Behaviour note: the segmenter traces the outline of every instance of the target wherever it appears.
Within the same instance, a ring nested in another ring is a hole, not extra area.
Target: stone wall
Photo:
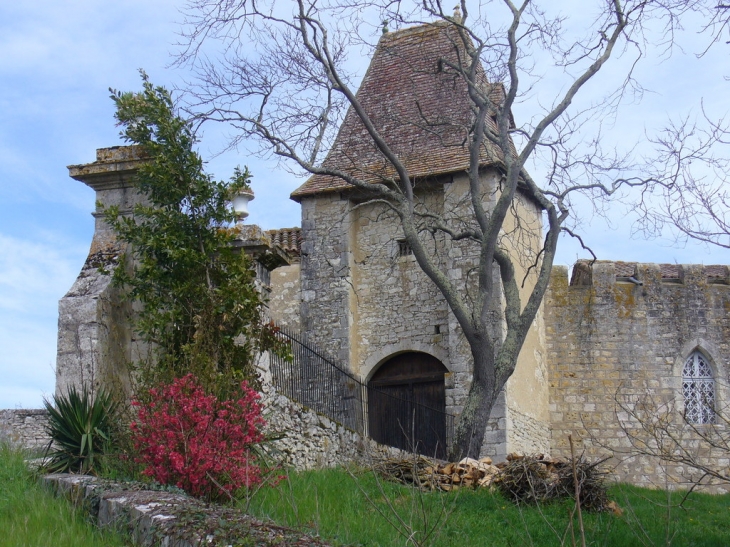
[[[301,470],[326,467],[333,467],[353,462],[367,465],[377,458],[404,455],[398,449],[381,445],[349,429],[321,414],[277,392],[271,381],[268,354],[262,354],[258,362],[258,371],[262,381],[261,400],[264,416],[267,422],[266,432],[282,438],[266,445],[271,455],[277,460]]]
[[[399,450],[381,445],[348,429],[324,416],[278,393],[271,386],[263,390],[261,401],[264,407],[264,415],[267,421],[267,432],[283,436],[269,445],[269,451],[274,458],[299,470],[339,466],[354,462],[366,465],[380,457],[394,457],[402,454]]]
[[[398,241],[404,239],[399,220],[380,205],[361,203],[346,194],[330,193],[302,200],[302,248],[301,267],[302,331],[307,340],[348,367],[365,382],[387,358],[406,351],[425,352],[439,359],[449,371],[445,381],[447,412],[460,413],[471,379],[471,354],[463,335],[440,292],[419,267],[412,254],[401,254]],[[473,267],[474,250],[465,242],[454,243],[438,238],[426,241],[427,250],[458,286],[473,282],[468,273]],[[419,194],[420,205],[436,213],[444,208],[446,196],[455,196],[446,187],[453,187],[450,176],[446,184],[436,183]],[[500,454],[505,452],[504,431],[490,435],[490,440],[500,442]],[[495,454],[495,447],[490,445],[486,453]],[[497,422],[502,416],[495,416],[493,429],[497,429]],[[451,222],[460,223],[460,218],[449,218]]]
[[[275,268],[270,274],[270,291],[267,305],[269,318],[279,325],[285,326],[295,331],[299,331],[301,327],[300,322],[301,293],[300,272],[300,263],[295,263]]]
[[[724,276],[709,275],[718,267],[686,266],[598,262],[592,267],[579,263],[569,285],[567,268],[555,267],[545,305],[550,387],[550,403],[552,430],[551,448],[553,456],[569,456],[568,435],[573,434],[579,451],[585,449],[590,458],[614,454],[619,479],[642,485],[685,485],[696,477],[690,469],[680,466],[663,467],[658,460],[635,456],[625,431],[640,435],[641,425],[631,411],[638,413],[646,423],[656,418],[667,419],[684,448],[713,467],[724,469],[730,464],[727,453],[711,451],[683,421],[682,366],[694,350],[700,350],[711,363],[715,379],[717,410],[727,412],[730,359],[730,291],[726,267]],[[713,426],[697,426],[701,431],[710,432]],[[728,435],[722,424],[718,424],[721,433]]]
[[[444,250],[446,271],[450,281],[459,289],[464,300],[473,302],[478,290],[478,267],[479,245],[467,238],[458,241],[446,240]],[[451,412],[458,416],[461,412],[472,381],[473,369],[473,360],[469,345],[454,314],[448,311],[448,350],[454,385],[451,391],[453,398]],[[451,228],[458,231],[468,227],[475,229],[475,222],[472,210],[470,186],[468,176],[464,173],[454,174],[444,188],[444,199],[443,212],[445,220]],[[495,461],[504,459],[507,453],[507,415],[506,394],[503,389],[494,406],[486,428],[484,440],[480,452],[482,456],[492,457]],[[500,291],[495,291],[493,299],[489,304],[491,320],[489,327],[491,335],[498,340],[502,339],[504,327],[502,317],[503,302]],[[482,198],[486,210],[490,210],[493,206],[499,175],[494,169],[484,170],[482,176],[485,192]],[[492,274],[496,283],[500,284],[498,269],[494,268]]]
[[[507,421],[507,452],[517,452],[525,454],[548,452],[550,447],[550,430],[548,367],[546,360],[544,310],[541,306],[528,331],[519,354],[515,370],[505,385]],[[500,243],[508,250],[514,264],[522,307],[526,304],[537,282],[537,260],[543,245],[541,209],[533,202],[518,192],[510,213],[506,218],[503,229],[505,234]]]
[[[331,545],[317,536],[308,535],[302,532],[257,519],[234,507],[207,503],[182,493],[159,490],[148,490],[150,485],[132,482],[118,482],[87,475],[63,474],[50,474],[41,477],[41,481],[51,492],[64,499],[83,515],[84,521],[106,530],[113,530],[116,535],[127,540],[118,543],[140,547],[189,547],[205,545],[240,545],[277,546],[292,545],[314,547],[327,547]]]
[[[48,422],[48,412],[44,409],[7,409],[5,410],[0,410],[0,441],[8,441],[12,444],[29,449],[41,449],[46,447],[50,441],[50,437],[46,434],[46,426]]]
[[[119,254],[111,245],[107,251],[92,251],[72,287],[59,303],[59,314],[56,371],[56,394],[65,394],[72,385],[80,388],[84,385],[92,389],[100,388],[129,390],[127,368],[132,356],[133,333],[130,324],[131,306],[113,285],[111,273],[101,273],[100,266],[110,272],[116,267]]]
[[[550,453],[550,425],[544,421],[536,419],[530,415],[522,413],[518,410],[511,408],[507,414],[508,448],[508,452],[515,452],[530,455]]]
[[[350,363],[352,371],[367,380],[383,361],[401,351],[425,351],[440,360],[453,375],[455,367],[448,353],[448,309],[445,301],[436,287],[421,269],[412,254],[399,254],[399,240],[403,240],[403,232],[399,221],[392,212],[378,204],[363,204],[353,209],[351,214],[350,245],[351,249],[350,266],[352,287],[348,310],[352,316]],[[431,240],[426,249],[438,265],[443,262],[443,243]],[[437,211],[442,204],[443,197],[435,192],[423,197],[431,203],[429,209]],[[448,411],[453,412],[453,405],[446,404]],[[449,403],[454,395],[448,392]]]
[[[412,254],[402,249],[403,229],[396,215],[381,204],[358,201],[357,196],[334,192],[302,199],[302,259],[301,268],[302,330],[309,341],[322,348],[366,382],[384,361],[399,353],[409,351],[425,352],[439,359],[449,371],[445,380],[447,412],[457,415],[461,412],[472,380],[473,366],[470,348],[457,321],[439,290],[421,269]],[[529,333],[515,373],[518,378],[508,384],[493,412],[482,449],[484,455],[501,458],[510,450],[527,451],[537,447],[544,452],[549,447],[547,377],[545,361],[543,324],[541,315]],[[468,303],[477,299],[479,245],[467,238],[455,242],[439,233],[434,236],[424,233],[422,243],[434,262]],[[441,215],[452,230],[459,231],[474,225],[468,177],[462,173],[427,181],[420,187],[416,197],[417,208]],[[529,201],[520,198],[518,209],[506,224],[503,241],[521,260],[517,260],[517,275],[528,278],[522,291],[524,301],[535,280],[525,274],[537,255],[542,235],[539,210]],[[503,336],[503,300],[497,290],[490,304],[491,334],[498,340]],[[492,207],[500,174],[495,170],[484,170],[483,179],[485,209]],[[528,442],[523,434],[507,435],[508,423],[520,424],[527,420],[541,439]],[[507,412],[516,411],[514,420],[508,419]],[[498,284],[500,275],[496,269],[493,274]],[[282,272],[282,282],[290,273]]]
[[[350,345],[349,335],[351,323],[349,307],[351,285],[349,267],[349,200],[341,197],[339,193],[331,193],[316,199],[310,198],[302,199],[301,290],[301,330],[308,340],[341,363],[347,363],[349,359]]]

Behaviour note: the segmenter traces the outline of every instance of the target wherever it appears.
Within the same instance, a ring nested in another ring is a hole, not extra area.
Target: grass
[[[5,443],[0,443],[0,547],[78,547],[85,546],[113,547],[127,545],[118,535],[107,531],[102,532],[86,521],[80,513],[74,511],[66,501],[56,497],[42,487],[36,478],[28,469],[24,461],[24,456],[20,451],[12,449]]]
[[[371,473],[358,471],[354,476],[341,468],[290,474],[277,488],[263,488],[244,504],[252,514],[319,535],[335,544],[382,546],[429,545],[435,547],[508,547],[573,545],[569,526],[572,503],[566,502],[540,507],[515,507],[496,492],[463,490],[455,493],[420,493],[407,487],[378,480]],[[640,546],[717,547],[730,545],[730,495],[718,496],[692,493],[681,507],[677,506],[685,494],[618,485],[611,489],[610,495],[624,510],[623,515],[603,514],[584,514],[587,545],[613,547]],[[23,454],[0,443],[0,547],[36,547],[121,546],[130,543],[114,533],[97,530],[63,500],[56,498],[42,487],[23,462]]]
[[[250,501],[250,512],[260,517],[268,517],[281,524],[305,529],[335,543],[372,546],[430,545],[466,547],[470,546],[539,547],[573,545],[569,525],[572,502],[553,504],[539,508],[514,506],[499,494],[483,490],[422,494],[403,486],[379,481],[370,473],[359,473],[354,477],[342,468],[290,474],[276,489],[261,489]],[[587,545],[624,547],[633,545],[712,547],[730,546],[730,495],[718,496],[692,493],[681,507],[677,507],[684,494],[617,485],[611,489],[610,495],[624,511],[622,517],[611,514],[584,514]],[[410,533],[415,543],[406,541]],[[426,537],[431,528],[434,535]],[[576,530],[576,544],[580,545]]]

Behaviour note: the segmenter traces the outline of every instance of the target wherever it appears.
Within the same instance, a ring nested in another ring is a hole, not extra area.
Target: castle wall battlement
[[[723,265],[698,265],[658,264],[615,261],[594,261],[580,260],[574,266],[570,281],[570,287],[584,286],[593,284],[593,272],[598,276],[597,283],[609,283],[613,280],[618,283],[631,283],[641,286],[645,282],[649,283],[656,282],[681,284],[700,283],[711,284],[730,285],[730,267]]]
[[[550,384],[551,449],[554,456],[569,456],[568,435],[572,434],[589,455],[600,456],[615,453],[620,478],[636,484],[664,486],[666,473],[656,460],[636,456],[626,434],[640,430],[642,421],[665,416],[676,430],[683,445],[692,447],[698,445],[698,437],[683,420],[682,368],[689,356],[699,350],[711,365],[716,389],[715,410],[726,413],[730,396],[728,391],[730,366],[730,287],[727,283],[727,268],[723,266],[638,264],[619,262],[578,262],[569,283],[567,267],[555,267],[544,305]],[[675,464],[669,470],[670,479],[679,485],[693,478],[690,470]],[[708,449],[699,456],[715,466],[722,465],[727,456]],[[637,409],[643,418],[632,415]]]

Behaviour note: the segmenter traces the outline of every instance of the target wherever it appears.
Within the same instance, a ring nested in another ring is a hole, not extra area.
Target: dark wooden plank
[[[410,352],[396,356],[383,364],[373,376],[368,385],[368,407],[370,436],[378,442],[427,455],[441,458],[445,457],[446,445],[446,426],[444,373],[448,371],[441,362],[426,353]]]

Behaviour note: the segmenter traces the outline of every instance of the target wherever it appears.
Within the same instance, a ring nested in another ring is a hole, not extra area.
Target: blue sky
[[[133,91],[140,88],[138,69],[143,68],[154,83],[171,87],[185,75],[168,67],[177,37],[180,2],[171,0],[104,2],[97,0],[68,0],[61,2],[38,0],[31,2],[0,2],[0,408],[39,408],[43,396],[53,393],[58,299],[70,288],[86,257],[93,229],[94,192],[68,177],[67,165],[94,161],[95,149],[120,144],[108,88]],[[634,120],[631,138],[641,135],[644,120],[654,121],[698,107],[703,96],[711,108],[724,108],[730,84],[722,78],[729,73],[730,46],[720,46],[717,52],[698,61],[689,50],[655,66],[643,66],[646,84],[656,91],[626,114]],[[301,181],[275,166],[244,154],[229,153],[211,160],[210,171],[220,178],[227,178],[236,164],[247,164],[253,173],[256,199],[251,205],[251,221],[267,228],[299,226],[299,208],[287,196]],[[630,238],[630,224],[619,207],[613,214],[615,231],[596,219],[585,230],[600,258],[668,262],[730,263],[730,254],[701,246],[673,247],[670,240],[643,241]],[[219,129],[209,128],[200,149],[205,158],[218,150],[223,139]],[[557,264],[573,263],[577,255],[576,248],[566,244],[558,257]]]

